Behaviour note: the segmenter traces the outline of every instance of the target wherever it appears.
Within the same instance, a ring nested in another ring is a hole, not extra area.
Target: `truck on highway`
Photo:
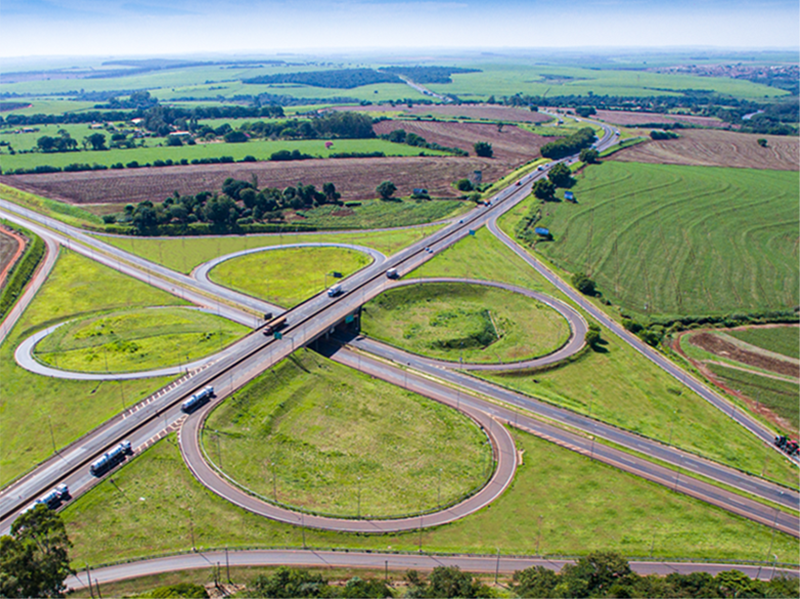
[[[50,509],[57,509],[64,502],[71,498],[67,484],[60,484],[25,508],[21,513],[26,513],[40,505],[44,505]]]
[[[336,284],[328,289],[327,291],[327,295],[332,298],[335,297],[339,295],[343,292],[343,289],[341,284]]]
[[[798,441],[794,440],[782,435],[775,438],[774,444],[790,456],[793,456],[800,453],[800,444]]]
[[[269,322],[263,329],[263,334],[267,336],[273,334],[286,326],[287,326],[288,322],[286,316],[281,316]]]
[[[128,441],[123,441],[110,451],[105,453],[98,459],[90,465],[90,473],[97,477],[101,476],[106,472],[125,460],[129,454],[132,454],[131,443]]]
[[[191,413],[214,395],[214,390],[213,386],[207,386],[200,391],[194,394],[188,399],[183,402],[181,406],[181,410],[186,413]]]

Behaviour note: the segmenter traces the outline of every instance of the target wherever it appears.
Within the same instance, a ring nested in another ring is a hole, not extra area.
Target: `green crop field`
[[[598,351],[590,351],[577,360],[544,372],[484,376],[489,380],[540,399],[665,442],[755,474],[759,476],[767,463],[764,476],[797,487],[797,469],[773,451],[765,452],[762,444],[693,392],[679,384],[663,371],[604,328],[600,334],[605,343]],[[549,293],[560,299],[566,299],[484,228],[474,236],[468,236],[412,273],[415,277],[458,276],[506,282]],[[506,220],[500,220],[504,228],[526,209],[522,206]]]
[[[557,66],[534,65],[508,61],[493,64],[477,63],[471,66],[481,69],[480,73],[455,74],[451,84],[430,84],[428,88],[439,93],[455,94],[464,99],[487,99],[490,95],[509,96],[520,93],[536,96],[552,97],[570,95],[603,95],[637,97],[680,95],[683,90],[711,90],[717,93],[752,100],[787,95],[783,90],[743,80],[678,74],[662,74],[635,70],[583,68],[569,65]]]
[[[355,250],[332,247],[311,247],[307,248],[289,248],[256,253],[225,261],[211,271],[210,278],[217,283],[255,297],[289,308],[319,293],[336,282],[331,273],[335,271],[346,277],[369,264],[372,260],[368,255]]]
[[[559,267],[572,272],[583,271],[595,280],[604,296],[628,311],[653,315],[690,315],[786,309],[799,303],[800,272],[798,268],[798,226],[797,199],[800,195],[797,173],[773,171],[610,162],[585,168],[573,190],[578,203],[548,203],[542,207],[542,218],[536,225],[549,228],[555,241],[538,243],[535,249]]]
[[[331,205],[325,205],[303,212],[305,218],[302,222],[307,225],[332,229],[363,229],[403,227],[424,224],[454,217],[466,212],[475,206],[470,202],[455,200],[427,200],[407,199],[389,202],[375,199],[363,201],[360,206],[352,207],[352,214],[343,216],[336,215],[342,208]]]
[[[461,521],[429,531],[375,536],[331,533],[296,527],[264,519],[231,504],[202,487],[185,467],[174,434],[160,441],[114,475],[114,485],[107,479],[66,507],[63,514],[73,546],[73,566],[80,567],[193,549],[255,547],[302,547],[327,548],[332,547],[379,551],[417,551],[420,543],[424,551],[520,554],[582,555],[599,550],[618,551],[627,556],[664,558],[770,560],[769,547],[779,560],[797,564],[798,540],[760,525],[527,435],[515,434],[523,459],[511,488],[489,507]]]
[[[61,327],[40,342],[35,349],[35,355],[38,360],[65,370],[89,372],[128,372],[143,371],[188,363],[217,352],[249,331],[246,327],[212,314],[178,307],[172,308],[122,311],[90,316]]]
[[[4,172],[20,168],[30,169],[42,165],[62,167],[75,163],[97,164],[109,167],[117,163],[126,164],[136,161],[141,165],[153,163],[157,160],[171,160],[175,163],[199,159],[229,156],[237,162],[250,155],[258,160],[269,160],[271,154],[283,150],[301,152],[315,157],[328,158],[332,153],[351,152],[367,153],[382,152],[388,156],[417,156],[421,154],[432,156],[447,156],[446,152],[419,148],[378,139],[362,139],[344,140],[334,140],[332,147],[326,148],[326,140],[254,140],[243,143],[201,143],[177,147],[165,146],[150,146],[127,149],[90,150],[73,152],[50,153],[30,152],[11,155],[6,153],[0,154],[0,164]]]
[[[505,290],[477,285],[431,283],[389,290],[367,304],[362,313],[362,333],[419,354],[452,361],[487,363],[521,361],[553,352],[568,340],[570,332],[568,323],[558,312],[536,300]]]
[[[338,364],[303,349],[236,393],[209,416],[202,433],[203,446],[210,459],[233,479],[264,497],[311,511],[352,517],[363,516],[385,517],[426,511],[455,501],[481,486],[492,472],[492,463],[486,435],[469,419],[443,405]]]
[[[773,411],[790,426],[792,435],[796,435],[800,427],[800,411],[798,407],[798,397],[800,397],[800,384],[787,381],[773,379],[766,376],[727,367],[721,364],[714,363],[706,365],[726,386],[747,396],[757,401]]]
[[[349,243],[371,247],[389,256],[438,230],[442,225],[425,226],[383,231],[350,231],[338,233],[271,234],[240,236],[214,236],[169,238],[111,237],[102,236],[103,241],[126,251],[177,271],[187,274],[201,264],[214,258],[247,249],[303,242],[314,242]]]
[[[146,379],[121,382],[67,381],[34,375],[16,364],[13,353],[19,343],[36,330],[65,319],[104,310],[114,310],[155,305],[180,305],[182,301],[161,291],[127,277],[71,252],[63,250],[51,275],[15,328],[0,348],[0,438],[3,444],[0,459],[0,484],[6,484],[52,454],[53,446],[62,447],[167,383],[169,378]]]
[[[734,330],[727,330],[726,334],[752,345],[796,359],[800,359],[800,328],[793,326],[781,326],[777,327],[764,327]]]

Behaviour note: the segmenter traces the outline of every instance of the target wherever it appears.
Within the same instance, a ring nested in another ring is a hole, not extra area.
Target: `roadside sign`
[[[345,319],[345,323],[352,323],[354,320],[354,315],[352,314],[348,314]]]
[[[469,231],[469,235],[474,236],[475,236],[476,232],[475,230],[470,229]]]
[[[274,338],[277,340],[279,340],[283,338],[283,336],[281,332],[276,331],[274,334]]]

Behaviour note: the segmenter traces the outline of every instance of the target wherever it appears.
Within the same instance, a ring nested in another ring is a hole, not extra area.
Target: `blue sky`
[[[800,3],[796,0],[673,0],[574,0],[570,2],[531,0],[248,0],[2,0],[0,7],[0,56],[57,55],[135,55],[228,52],[268,53],[322,49],[343,50],[401,48],[504,48],[717,46],[731,48],[797,48],[800,44]]]

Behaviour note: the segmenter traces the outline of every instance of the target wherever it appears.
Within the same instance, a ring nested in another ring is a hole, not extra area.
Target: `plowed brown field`
[[[771,371],[783,375],[795,377],[800,376],[800,369],[792,362],[777,359],[745,350],[709,332],[703,332],[690,337],[690,343],[714,354],[751,366]]]
[[[409,133],[414,133],[421,136],[430,142],[449,147],[456,147],[474,154],[473,146],[475,142],[486,141],[493,145],[494,159],[512,166],[517,166],[540,156],[539,148],[551,140],[516,127],[507,125],[501,127],[495,124],[419,121],[383,121],[375,124],[374,129],[377,134],[387,134],[396,129],[403,129]]]
[[[663,164],[734,167],[779,170],[800,170],[800,141],[797,137],[758,135],[716,130],[686,130],[680,131],[680,138],[667,140],[652,141],[634,146],[616,153],[609,159],[626,162],[638,162]],[[768,139],[768,147],[764,148],[757,144],[759,138]]]
[[[552,118],[540,112],[533,112],[527,109],[492,105],[471,104],[459,105],[446,104],[448,105],[416,105],[409,109],[406,105],[398,105],[394,107],[387,105],[337,107],[336,110],[341,110],[365,112],[397,112],[407,116],[438,116],[454,118],[463,116],[472,119],[483,119],[507,122],[546,122]]]
[[[390,157],[361,159],[325,159],[285,162],[267,162],[185,166],[31,175],[0,176],[0,182],[38,194],[72,203],[85,204],[135,203],[145,200],[162,201],[176,191],[183,195],[209,191],[218,191],[227,176],[247,181],[256,175],[259,187],[283,188],[300,183],[316,185],[319,190],[324,182],[333,182],[345,201],[357,201],[376,197],[375,189],[381,181],[390,180],[398,187],[397,196],[409,196],[414,188],[426,188],[433,197],[453,198],[460,194],[450,185],[456,180],[470,176],[474,170],[481,170],[485,181],[498,180],[510,170],[511,164],[500,160],[474,157]]]
[[[681,122],[706,127],[727,127],[726,123],[714,117],[705,117],[688,115],[625,111],[598,110],[595,118],[613,124],[624,126],[634,126],[649,123],[666,123]]]

